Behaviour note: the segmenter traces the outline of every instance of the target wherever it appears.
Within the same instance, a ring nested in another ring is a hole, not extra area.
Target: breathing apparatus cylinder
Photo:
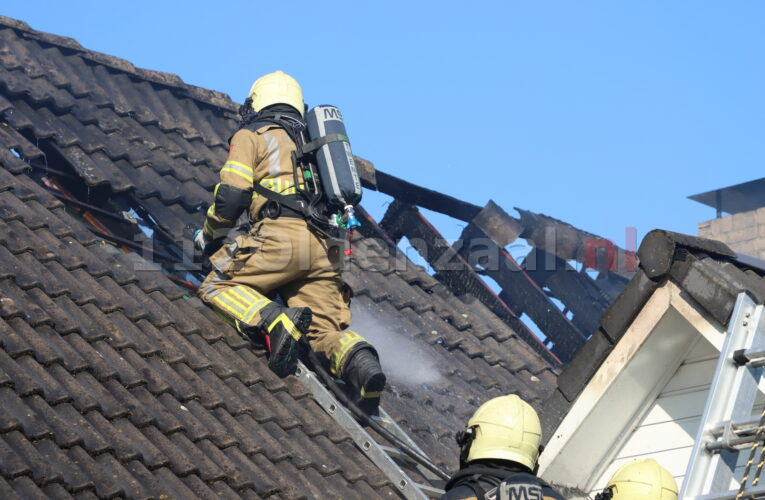
[[[353,157],[342,116],[338,108],[330,105],[321,105],[313,108],[305,116],[309,141],[314,141],[334,135],[335,139],[322,145],[315,153],[316,165],[324,196],[328,206],[343,213],[342,221],[350,230],[361,225],[355,215],[353,206],[361,202],[362,190],[360,180]]]

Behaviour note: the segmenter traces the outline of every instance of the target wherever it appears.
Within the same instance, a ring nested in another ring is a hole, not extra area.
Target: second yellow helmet
[[[472,428],[475,435],[467,458],[468,462],[480,459],[495,459],[515,461],[533,470],[536,465],[541,437],[541,426],[537,413],[531,406],[516,395],[509,395],[491,399],[479,407],[468,422],[468,428]]]
[[[302,89],[296,80],[292,77],[279,70],[265,75],[256,80],[251,87],[248,97],[251,101],[251,106],[254,111],[260,111],[264,108],[274,104],[287,104],[294,108],[303,116],[305,107],[303,99]]]
[[[612,500],[678,500],[678,489],[676,481],[667,470],[652,459],[645,459],[631,462],[624,465],[615,472],[608,484],[613,494]]]

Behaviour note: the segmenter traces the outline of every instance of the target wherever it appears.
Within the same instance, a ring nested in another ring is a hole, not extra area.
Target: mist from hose
[[[435,363],[422,346],[413,341],[404,333],[406,329],[404,325],[392,318],[383,316],[379,317],[365,307],[353,304],[352,309],[353,318],[351,328],[367,339],[377,349],[383,369],[389,380],[412,387],[418,387],[424,384],[434,384],[443,379]]]

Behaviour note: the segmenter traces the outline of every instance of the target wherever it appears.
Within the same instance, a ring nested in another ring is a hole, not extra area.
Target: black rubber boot
[[[269,354],[269,368],[280,377],[284,377],[294,372],[297,364],[298,354],[298,344],[302,336],[308,331],[312,318],[312,311],[308,308],[285,308],[275,304],[268,304],[261,312],[261,321],[254,327],[239,324],[241,331],[246,334],[254,341],[258,341],[257,336],[261,334]]]
[[[351,389],[351,395],[356,403],[367,413],[375,413],[379,405],[380,397],[386,383],[386,377],[382,370],[377,354],[372,348],[363,348],[351,355],[343,371],[343,378]]]

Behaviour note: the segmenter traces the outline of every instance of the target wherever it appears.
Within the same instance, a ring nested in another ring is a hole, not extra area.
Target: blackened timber
[[[539,287],[547,287],[555,298],[561,301],[573,315],[572,321],[582,333],[588,334],[596,330],[599,324],[599,319],[610,303],[595,283],[587,274],[579,272],[564,261],[537,249],[532,249],[524,262],[524,268],[527,274],[536,282]]]
[[[524,229],[519,220],[512,217],[505,212],[501,207],[491,200],[490,200],[484,208],[469,222],[476,227],[485,235],[489,237],[501,247],[505,247],[514,241],[523,233]]]
[[[370,189],[377,190],[376,171],[374,165],[371,161],[355,156],[354,157],[354,161],[361,179],[363,186]]]
[[[472,266],[480,266],[483,273],[495,280],[502,288],[505,294],[512,296],[512,301],[519,306],[554,344],[553,351],[564,362],[570,359],[584,342],[586,338],[558,308],[538,285],[504,248],[500,248],[495,242],[474,225],[470,224],[465,230],[459,243],[458,253]]]
[[[547,348],[526,326],[519,318],[491,289],[457,252],[444,240],[440,234],[419,212],[416,207],[402,203],[397,200],[390,205],[381,225],[388,234],[398,234],[406,236],[436,271],[435,277],[456,295],[470,294],[474,296],[514,331],[517,335],[546,360],[555,365],[561,364],[561,360]]]
[[[526,211],[516,207],[521,217],[521,224],[525,230],[520,236],[528,241],[534,246],[565,260],[575,260],[581,263],[586,263],[588,242],[595,254],[598,247],[605,248],[606,253],[616,252],[612,259],[607,255],[605,263],[607,268],[599,270],[615,273],[630,280],[637,270],[637,257],[635,251],[627,251],[619,247],[609,240],[588,232],[579,229],[564,222],[545,215]],[[597,261],[593,254],[592,260]]]
[[[362,177],[362,183],[364,187],[377,190],[389,195],[402,202],[442,213],[466,222],[471,220],[481,211],[481,207],[435,191],[424,188],[378,170],[375,170],[376,185],[371,184],[369,180]]]

